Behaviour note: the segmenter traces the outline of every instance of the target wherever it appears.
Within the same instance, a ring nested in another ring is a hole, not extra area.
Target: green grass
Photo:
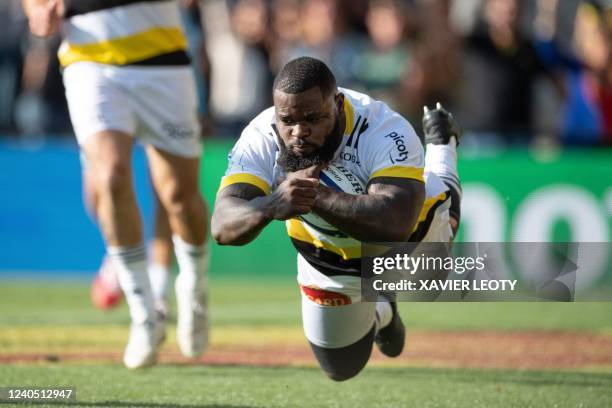
[[[400,308],[404,320],[412,329],[437,330],[470,330],[489,329],[512,330],[583,330],[612,332],[612,302],[572,303],[401,303]],[[90,307],[88,286],[84,284],[54,282],[42,284],[4,281],[0,286],[0,326],[65,325],[128,324],[128,315],[125,306],[109,312],[100,312]],[[290,279],[279,281],[218,280],[211,282],[211,316],[213,326],[233,325],[256,326],[300,326],[299,292],[296,284]]]
[[[344,383],[335,383],[327,379],[317,367],[287,367],[164,365],[132,373],[117,364],[61,361],[57,363],[0,365],[0,386],[76,386],[79,406],[154,407],[425,407],[612,407],[612,372],[604,368],[554,371],[490,370],[368,366],[357,378]],[[403,317],[410,328],[425,330],[567,330],[612,333],[612,303],[464,303],[408,303],[400,305]],[[119,351],[123,341],[121,328],[128,323],[126,306],[110,312],[98,312],[89,305],[87,284],[61,283],[3,282],[0,286],[0,340],[3,329],[28,331],[32,327],[51,333],[54,327],[74,328],[75,333],[83,333],[82,327],[108,331],[93,339],[73,338],[70,348],[82,341],[94,346],[99,342]],[[293,280],[274,281],[216,280],[211,282],[211,311],[213,328],[225,328],[225,333],[234,333],[236,328],[256,327],[300,329],[299,293]]]
[[[147,407],[395,407],[555,407],[603,407],[612,405],[612,374],[466,370],[389,368],[366,369],[359,377],[344,383],[335,383],[326,379],[318,369],[304,368],[272,368],[177,366],[164,366],[138,372],[131,372],[116,366],[103,365],[63,366],[0,366],[0,383],[39,386],[72,386],[77,388],[77,398],[80,406]]]

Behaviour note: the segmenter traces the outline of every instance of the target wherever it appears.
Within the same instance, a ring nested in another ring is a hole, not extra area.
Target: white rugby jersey
[[[418,241],[425,235],[433,217],[433,211],[449,197],[446,186],[434,175],[424,173],[424,150],[421,142],[409,122],[382,102],[375,100],[364,94],[340,88],[345,97],[344,108],[346,115],[346,124],[342,141],[335,153],[332,164],[346,168],[366,186],[371,179],[378,177],[397,177],[418,180],[426,183],[427,197],[410,240]],[[279,153],[279,137],[274,129],[275,119],[274,107],[270,107],[257,116],[244,130],[228,157],[228,168],[221,182],[220,190],[234,183],[247,183],[256,186],[268,195],[284,178],[284,171],[276,164]],[[360,242],[354,239],[330,236],[315,230],[298,218],[286,221],[287,231],[298,251],[312,264],[327,274],[345,274],[347,269],[359,272]]]
[[[63,41],[58,52],[60,63],[65,67],[72,63],[86,61],[114,65],[127,65],[131,64],[148,65],[189,65],[189,59],[186,53],[187,41],[182,29],[178,5],[175,0],[65,0],[66,14],[62,26]]]

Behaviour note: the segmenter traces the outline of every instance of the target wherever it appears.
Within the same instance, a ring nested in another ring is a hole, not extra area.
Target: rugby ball
[[[320,182],[326,186],[335,190],[351,194],[366,194],[366,189],[362,182],[345,167],[330,164],[320,172]],[[306,228],[311,234],[320,240],[326,241],[330,241],[329,238],[352,239],[332,225],[316,214],[312,212],[299,217]]]

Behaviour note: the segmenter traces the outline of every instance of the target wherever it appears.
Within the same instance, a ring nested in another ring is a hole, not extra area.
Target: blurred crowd
[[[274,75],[285,62],[297,56],[308,55],[320,58],[331,66],[340,86],[363,91],[383,100],[407,117],[418,129],[423,106],[440,102],[456,115],[464,129],[465,143],[480,146],[537,143],[596,145],[612,145],[612,0],[204,0],[180,0],[183,18],[198,81],[203,129],[207,135],[237,137],[242,127],[260,111],[271,105],[271,88]],[[1,0],[0,5],[0,135],[25,138],[55,135],[70,135],[70,125],[56,53],[61,38],[37,39],[29,35],[20,0]]]

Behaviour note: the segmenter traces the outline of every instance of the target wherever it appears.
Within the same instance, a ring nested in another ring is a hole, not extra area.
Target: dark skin
[[[314,211],[318,215],[347,234],[358,240],[388,242],[404,241],[410,236],[425,198],[425,188],[423,183],[411,179],[380,177],[370,180],[366,195],[353,195],[335,191],[319,183],[320,168],[312,167],[291,173],[269,196],[257,187],[246,183],[233,184],[220,191],[217,198],[211,224],[213,237],[220,245],[243,245],[252,241],[273,220],[285,220]],[[307,155],[320,148],[328,137],[334,137],[331,133],[338,120],[340,132],[345,128],[344,95],[338,92],[325,95],[316,87],[298,94],[289,94],[276,89],[273,94],[278,131],[287,148],[297,155]]]

